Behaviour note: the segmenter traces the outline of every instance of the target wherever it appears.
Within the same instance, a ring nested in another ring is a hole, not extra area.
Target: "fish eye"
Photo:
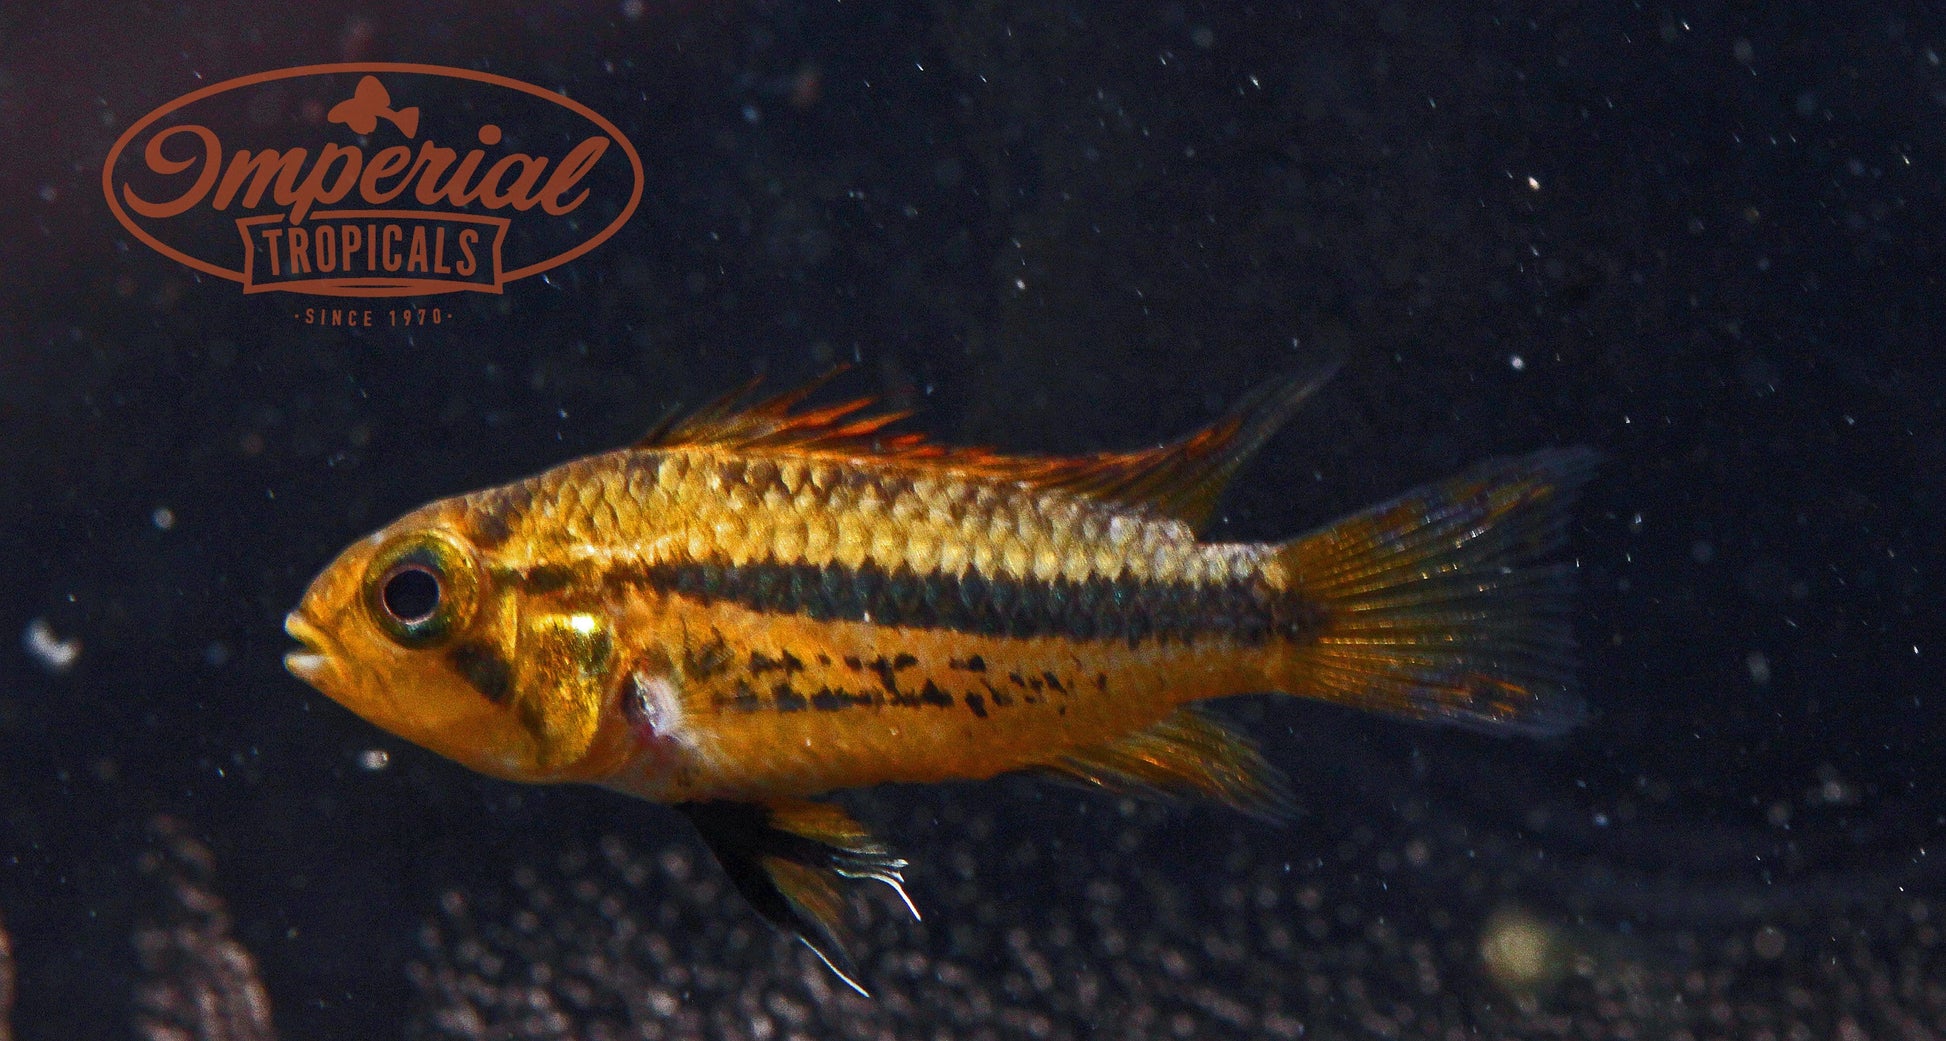
[[[387,612],[394,620],[406,624],[420,623],[431,617],[439,608],[441,596],[441,585],[438,576],[425,565],[414,562],[402,564],[394,568],[381,583],[380,594],[381,601]]]
[[[395,642],[410,649],[436,645],[469,621],[478,587],[471,555],[441,532],[427,531],[409,534],[381,549],[368,566],[365,594],[367,609],[375,624]]]

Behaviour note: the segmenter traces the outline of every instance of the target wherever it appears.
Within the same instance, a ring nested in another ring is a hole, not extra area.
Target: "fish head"
[[[303,647],[285,655],[287,670],[369,722],[486,775],[529,782],[571,779],[594,743],[600,699],[584,691],[600,679],[606,632],[576,617],[567,624],[543,624],[538,647],[532,621],[522,619],[520,591],[475,535],[464,500],[445,500],[415,511],[347,548],[314,579],[284,627]]]

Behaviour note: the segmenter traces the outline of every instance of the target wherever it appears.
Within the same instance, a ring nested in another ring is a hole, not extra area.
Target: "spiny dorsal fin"
[[[706,445],[745,450],[780,449],[876,454],[923,443],[922,435],[908,434],[876,439],[877,431],[911,414],[903,411],[854,416],[875,401],[868,396],[796,414],[791,411],[847,368],[841,364],[797,387],[762,399],[751,400],[762,381],[761,375],[685,415],[673,410],[633,447],[641,448]]]
[[[866,456],[924,462],[973,475],[1061,489],[1182,521],[1197,530],[1206,525],[1229,478],[1339,367],[1334,360],[1275,381],[1249,395],[1222,419],[1178,441],[1133,452],[1108,452],[1069,457],[1011,456],[987,448],[942,446],[917,433],[884,434],[883,428],[911,414],[903,411],[861,414],[875,399],[865,397],[799,413],[791,411],[843,369],[836,368],[801,387],[753,402],[749,400],[760,380],[754,380],[688,415],[667,417],[635,446],[641,448],[704,445],[749,452],[782,451]]]
[[[680,804],[739,891],[766,922],[798,938],[850,987],[867,996],[856,964],[846,951],[841,879],[881,881],[892,888],[917,920],[919,914],[904,890],[901,872],[906,863],[837,806],[805,800],[781,800],[770,803],[706,802]]]
[[[1061,461],[1075,465],[1075,472],[1047,483],[1103,499],[1143,506],[1182,521],[1198,532],[1206,527],[1230,478],[1338,369],[1340,362],[1334,358],[1313,369],[1297,371],[1264,385],[1244,397],[1225,417],[1178,441],[1135,452],[1102,454]]]
[[[1192,707],[1184,707],[1158,723],[1106,745],[1070,753],[1044,768],[1062,777],[1118,793],[1170,797],[1189,795],[1206,797],[1262,819],[1279,822],[1294,816],[1298,809],[1284,774],[1264,759],[1254,746],[1218,721]]]

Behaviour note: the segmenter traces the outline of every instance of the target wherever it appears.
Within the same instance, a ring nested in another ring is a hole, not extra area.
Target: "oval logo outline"
[[[115,190],[115,171],[127,147],[155,123],[206,98],[275,81],[322,75],[380,74],[385,73],[423,75],[478,82],[523,93],[566,110],[589,122],[620,147],[629,164],[633,181],[629,198],[611,222],[592,236],[568,250],[502,274],[499,280],[502,285],[548,271],[577,259],[612,237],[634,215],[645,189],[645,172],[635,145],[607,118],[574,98],[519,80],[489,72],[420,63],[386,62],[324,63],[270,70],[218,82],[182,95],[146,113],[119,136],[104,159],[102,179],[103,193],[117,222],[151,249],[194,270],[241,284],[249,284],[245,271],[226,268],[188,254],[168,244],[138,224],[125,209]],[[397,293],[368,294],[321,294],[326,295],[402,295]]]

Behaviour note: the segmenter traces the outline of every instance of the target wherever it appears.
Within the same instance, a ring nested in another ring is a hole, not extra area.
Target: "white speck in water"
[[[1759,686],[1767,686],[1771,678],[1771,668],[1766,655],[1762,651],[1753,650],[1746,655],[1746,664],[1753,683]]]
[[[361,768],[369,772],[377,772],[386,769],[389,765],[389,752],[383,749],[375,748],[365,750],[359,754],[358,761]]]
[[[1509,360],[1510,367],[1515,371],[1524,371],[1526,364],[1524,357],[1519,354],[1512,354]]]
[[[82,648],[81,641],[77,638],[64,639],[58,636],[44,617],[37,617],[28,624],[23,635],[23,647],[45,669],[51,673],[62,674],[71,670],[78,661]]]
[[[172,509],[166,506],[157,506],[152,513],[152,521],[157,530],[168,531],[175,527],[176,517]]]
[[[1539,182],[1538,178],[1530,175],[1526,178],[1526,183],[1530,190],[1539,191],[1541,187],[1541,183]]]

